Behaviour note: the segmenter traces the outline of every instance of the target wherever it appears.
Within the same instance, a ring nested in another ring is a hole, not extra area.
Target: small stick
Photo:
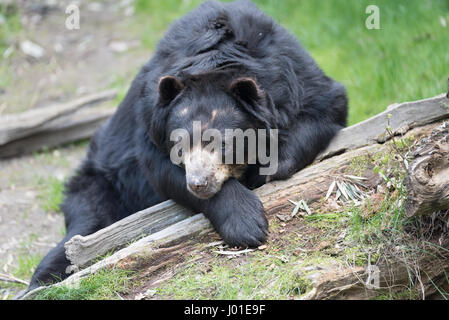
[[[0,281],[11,282],[16,283],[20,283],[28,286],[29,284],[30,283],[26,281],[15,277],[11,275],[4,274],[0,274]]]
[[[240,255],[246,253],[252,252],[256,250],[253,249],[243,249],[245,250],[235,251],[214,251],[215,253],[225,255]]]

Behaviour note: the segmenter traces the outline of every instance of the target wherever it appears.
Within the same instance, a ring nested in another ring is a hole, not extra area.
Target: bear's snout
[[[192,193],[197,194],[207,194],[208,185],[208,181],[207,177],[189,176],[186,178],[188,187]]]
[[[194,148],[194,149],[186,153],[184,161],[186,176],[186,182],[188,191],[190,192],[198,198],[203,199],[208,199],[214,196],[218,192],[220,191],[222,184],[227,178],[225,175],[220,175],[220,171],[219,169],[222,165],[216,155],[200,148]]]
[[[198,198],[203,199],[208,199],[212,197],[220,190],[221,184],[216,182],[214,176],[209,176],[201,174],[187,174],[186,177],[187,188],[189,192],[190,192]]]

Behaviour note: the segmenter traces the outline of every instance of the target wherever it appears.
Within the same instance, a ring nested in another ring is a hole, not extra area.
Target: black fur
[[[114,116],[96,133],[89,146],[88,155],[75,177],[70,180],[62,207],[66,220],[67,236],[42,261],[34,274],[29,289],[66,277],[65,269],[69,264],[65,257],[63,244],[75,234],[88,235],[135,212],[170,198],[198,212],[204,212],[225,241],[232,246],[258,246],[265,240],[268,227],[262,204],[250,189],[265,184],[265,177],[259,176],[257,165],[249,165],[240,180],[232,178],[223,184],[221,191],[209,200],[200,200],[187,191],[184,169],[171,163],[168,153],[167,131],[173,126],[190,125],[188,121],[170,113],[176,105],[189,104],[196,108],[198,117],[211,105],[230,104],[237,112],[236,118],[222,121],[219,125],[237,127],[279,128],[279,170],[271,179],[285,179],[312,162],[318,153],[326,147],[334,135],[346,124],[347,98],[344,87],[325,75],[310,56],[290,34],[247,0],[227,4],[209,0],[173,24],[169,31],[159,43],[153,58],[142,68]],[[231,81],[241,77],[251,78],[257,82],[260,92],[250,87],[228,91]],[[180,79],[187,88],[169,82],[162,88],[163,92],[159,97],[158,84],[162,76],[172,76]],[[249,98],[243,99],[238,92],[250,92]],[[170,87],[179,90],[174,97],[170,95]]]

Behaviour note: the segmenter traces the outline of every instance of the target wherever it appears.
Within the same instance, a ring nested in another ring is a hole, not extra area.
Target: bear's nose
[[[199,178],[195,177],[197,178],[192,178],[188,180],[188,185],[191,190],[195,192],[199,192],[204,191],[207,187],[208,183],[206,178]]]

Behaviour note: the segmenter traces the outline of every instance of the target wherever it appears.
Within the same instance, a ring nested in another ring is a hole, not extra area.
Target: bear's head
[[[152,118],[151,133],[154,142],[160,149],[169,154],[172,162],[185,169],[187,189],[198,198],[205,199],[213,197],[221,188],[224,182],[231,177],[238,179],[243,175],[249,165],[257,166],[257,150],[265,141],[259,144],[261,137],[259,133],[267,131],[275,126],[275,115],[271,100],[261,88],[253,77],[227,72],[218,71],[205,74],[190,76],[164,76],[159,79],[158,88],[158,101],[155,113]]]

